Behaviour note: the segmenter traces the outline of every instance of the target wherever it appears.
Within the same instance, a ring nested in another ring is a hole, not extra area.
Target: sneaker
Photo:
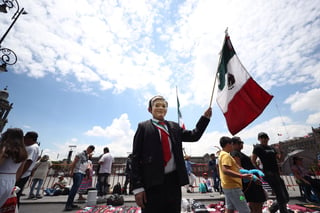
[[[71,207],[73,209],[79,209],[81,208],[77,205],[72,204]]]
[[[66,206],[64,210],[65,211],[72,211],[74,209],[70,206]]]
[[[40,195],[36,195],[37,200],[38,199],[41,199],[43,197]]]
[[[34,199],[35,197],[35,195],[34,194],[30,194],[28,198],[26,199]]]

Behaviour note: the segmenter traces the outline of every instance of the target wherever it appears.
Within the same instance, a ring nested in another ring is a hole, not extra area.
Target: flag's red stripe
[[[227,122],[228,128],[232,135],[236,134],[258,117],[269,103],[273,97],[270,95],[251,78],[243,85],[243,86],[235,95],[228,105],[228,111],[224,114]]]

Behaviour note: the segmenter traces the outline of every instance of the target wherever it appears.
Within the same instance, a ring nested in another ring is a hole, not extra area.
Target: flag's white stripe
[[[245,68],[241,63],[239,59],[236,54],[229,60],[229,61],[227,65],[227,69],[230,74],[234,75],[235,83],[232,88],[228,88],[228,80],[227,76],[226,79],[225,86],[222,91],[218,90],[217,102],[223,113],[227,112],[228,108],[228,105],[233,98],[236,93],[240,90],[247,81],[251,77]]]

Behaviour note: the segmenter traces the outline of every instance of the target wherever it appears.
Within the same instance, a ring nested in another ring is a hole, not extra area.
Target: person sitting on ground
[[[208,179],[208,175],[207,173],[203,173],[202,177],[203,177],[200,184],[199,185],[199,191],[202,193],[212,192],[212,184],[209,178]]]
[[[307,196],[311,195],[311,190],[314,189],[319,196],[320,194],[320,180],[318,179],[314,179],[311,177],[312,173],[307,170],[303,165],[303,158],[298,156],[294,156],[293,159],[293,165],[291,168],[297,183],[300,185],[304,186],[306,190]]]
[[[48,188],[44,190],[47,196],[51,195],[49,196],[65,195],[69,193],[69,189],[67,187],[67,182],[64,177],[65,176],[59,176],[58,179],[58,181],[53,184],[51,188]]]

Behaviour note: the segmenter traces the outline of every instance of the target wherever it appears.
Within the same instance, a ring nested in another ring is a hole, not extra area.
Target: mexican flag
[[[248,125],[260,115],[271,100],[273,96],[269,94],[259,85],[254,80],[249,74],[241,63],[237,56],[230,40],[230,37],[226,33],[224,44],[222,49],[220,62],[218,66],[218,78],[219,82],[218,87],[217,102],[225,117],[229,131],[233,135],[235,135]]]
[[[178,118],[178,122],[180,127],[184,129],[185,129],[185,125],[183,121],[182,116],[180,109],[180,105],[178,96],[178,92],[177,94],[177,104]]]

